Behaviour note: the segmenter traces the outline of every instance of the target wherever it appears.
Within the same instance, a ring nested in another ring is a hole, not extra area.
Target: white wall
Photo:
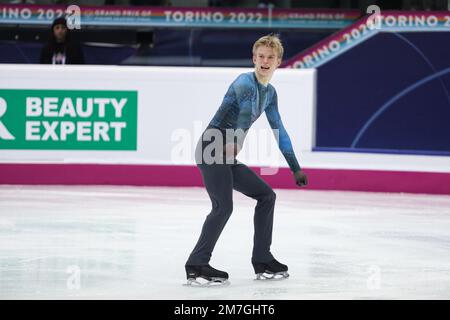
[[[198,138],[218,108],[229,85],[240,73],[251,71],[251,69],[231,68],[152,67],[104,66],[60,66],[38,65],[0,65],[0,89],[117,90],[138,90],[138,149],[133,151],[13,150],[0,149],[0,162],[93,163],[194,164],[193,151]],[[313,133],[312,123],[315,85],[315,70],[297,70],[279,69],[274,75],[272,83],[277,90],[279,99],[279,110],[296,152],[306,152],[311,150]],[[260,154],[255,150],[245,147],[239,158],[252,165],[287,165],[278,150],[264,113],[252,127],[251,132],[256,133],[256,139],[260,142],[260,137],[267,135],[272,148],[275,152]],[[190,143],[190,151],[181,158],[179,154],[174,156],[173,151],[179,149],[181,140]],[[246,143],[251,146],[255,138],[250,132]]]

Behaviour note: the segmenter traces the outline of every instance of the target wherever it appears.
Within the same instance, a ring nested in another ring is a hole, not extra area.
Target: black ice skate
[[[187,278],[187,286],[201,286],[222,285],[229,285],[228,277],[228,273],[223,271],[218,270],[213,268],[209,265],[187,265],[185,266]],[[199,278],[208,281],[206,282],[202,282],[198,280]]]
[[[286,265],[282,264],[275,259],[268,262],[262,263],[252,261],[253,266],[256,276],[256,280],[280,280],[285,279],[289,277],[288,271],[288,267]]]

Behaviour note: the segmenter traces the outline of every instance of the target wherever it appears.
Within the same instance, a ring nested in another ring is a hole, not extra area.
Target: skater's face
[[[276,52],[273,48],[266,46],[259,46],[256,50],[253,56],[253,62],[255,66],[255,71],[258,77],[259,78],[267,80],[270,80],[274,72],[279,66],[281,63],[281,58],[279,58]]]

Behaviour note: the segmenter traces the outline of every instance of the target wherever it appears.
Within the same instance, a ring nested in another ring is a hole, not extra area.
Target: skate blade
[[[222,287],[230,285],[230,283],[227,279],[219,278],[211,278],[211,280],[201,278],[199,279],[188,279],[187,283],[182,285],[184,286],[193,287],[204,287],[202,288],[209,287]]]
[[[275,273],[265,272],[264,273],[260,273],[256,274],[256,279],[254,280],[263,281],[278,281],[287,279],[289,276],[288,272],[279,272]]]

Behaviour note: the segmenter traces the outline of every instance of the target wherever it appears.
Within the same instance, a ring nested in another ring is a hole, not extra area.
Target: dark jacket
[[[65,64],[85,64],[84,56],[80,45],[74,42],[71,37],[70,30],[69,28],[66,35],[65,42],[61,43],[57,43],[54,35],[53,30],[54,26],[58,24],[63,24],[67,26],[65,18],[57,18],[52,24],[50,31],[50,36],[48,41],[46,45],[42,48],[40,58],[40,64],[52,64],[54,55],[58,53],[65,55]]]

